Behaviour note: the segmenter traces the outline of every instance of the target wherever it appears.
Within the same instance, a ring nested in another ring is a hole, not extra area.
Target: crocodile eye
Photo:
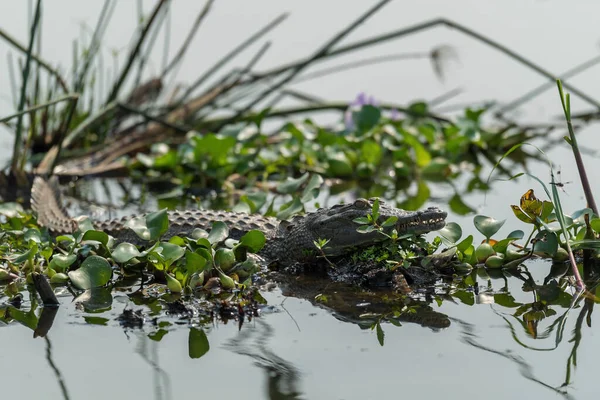
[[[369,207],[369,203],[367,200],[360,198],[362,199],[358,199],[354,202],[354,206],[361,209],[365,209],[365,208]]]

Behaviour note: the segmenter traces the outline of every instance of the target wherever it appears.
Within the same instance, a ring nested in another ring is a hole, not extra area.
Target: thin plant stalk
[[[599,215],[595,200],[591,188],[579,148],[572,124],[571,119],[570,97],[569,93],[564,94],[563,90],[563,86],[560,79],[557,80],[557,84],[566,121],[569,133],[569,137],[565,139],[571,146],[576,163],[586,199],[588,205],[596,215]]]
[[[251,109],[258,103],[291,81],[314,61],[319,59],[328,54],[332,47],[334,46],[388,3],[391,0],[381,0],[358,18],[328,41],[310,57],[292,67],[284,78],[275,84],[260,92],[258,96],[249,104],[247,105],[234,116],[233,119],[237,118]],[[277,98],[271,102],[275,104],[278,100]]]
[[[69,90],[63,78],[58,71],[43,60],[38,56],[32,54],[31,57],[34,61],[47,71],[50,74],[55,77],[64,92],[68,93]],[[0,28],[0,37],[4,39],[11,45],[20,51],[27,55],[28,52],[26,48],[10,35]]]
[[[118,95],[131,69],[153,24],[160,12],[162,8],[169,0],[159,0],[147,22],[140,33],[140,36],[136,44],[130,53],[124,68],[121,72],[114,85],[106,103],[111,103]]]
[[[174,66],[178,65],[182,60],[191,43],[203,21],[208,14],[215,0],[209,0],[201,11],[198,15],[187,36],[176,54],[173,58],[163,70],[161,74],[162,78],[172,70]]]
[[[501,117],[505,113],[523,105],[554,86],[555,82],[553,80],[542,84],[531,90],[514,100],[503,106],[495,113],[497,117]],[[560,75],[560,79],[564,80],[573,77],[586,70],[600,63],[600,56],[596,56],[576,66],[561,74]]]
[[[26,97],[33,50],[36,33],[40,18],[41,10],[41,0],[37,0],[34,18],[32,24],[30,31],[30,39],[25,64],[23,69],[22,78],[21,95],[19,103],[18,112],[23,111],[25,107]],[[18,161],[21,147],[23,123],[23,114],[18,116],[15,138],[14,142],[12,159],[11,164],[11,171],[17,173]]]
[[[190,86],[182,96],[179,101],[180,104],[186,100],[191,94],[195,90],[223,66],[233,58],[274,28],[284,21],[288,17],[288,13],[283,13],[268,24],[252,35],[233,49],[218,61],[193,83]]]
[[[71,101],[79,96],[78,94],[71,94],[64,96],[54,100],[41,104],[31,107],[19,112],[0,119],[0,123],[4,123],[14,118],[42,109],[46,108],[65,101]]]
[[[453,21],[443,18],[438,18],[408,27],[355,42],[328,52],[311,61],[323,60],[364,48],[409,35],[441,25],[457,30],[503,53],[519,63],[524,65],[550,80],[554,82],[556,78],[554,74],[510,49],[483,35]],[[275,76],[287,71],[295,69],[299,65],[301,65],[307,62],[306,58],[260,73],[255,75],[255,80],[262,79],[268,76]],[[576,94],[590,104],[599,109],[600,109],[600,102],[573,86],[565,83],[564,87]]]

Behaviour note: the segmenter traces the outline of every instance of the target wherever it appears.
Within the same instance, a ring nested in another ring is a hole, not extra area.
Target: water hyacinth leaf
[[[12,260],[13,263],[17,264],[21,264],[29,260],[33,260],[38,251],[38,248],[37,243],[33,242],[33,244],[29,250],[19,255]]]
[[[51,262],[51,266],[55,269],[57,269],[63,271],[70,267],[76,260],[77,259],[77,255],[73,254],[69,254],[65,255],[61,254],[55,254],[52,258]]]
[[[80,268],[74,271],[71,271],[67,274],[76,288],[84,290],[105,285],[109,282],[112,275],[112,270],[107,260],[103,257],[92,255],[84,260]]]
[[[165,272],[165,277],[167,284],[168,289],[173,293],[180,293],[183,289],[183,288],[180,282],[175,278],[169,274]]]
[[[360,132],[365,132],[371,129],[377,125],[381,118],[381,111],[379,108],[372,105],[363,105],[360,110],[356,111],[352,113],[352,119],[355,125]]]
[[[217,221],[212,224],[212,227],[207,239],[210,244],[213,245],[223,242],[229,235],[229,230],[227,226],[223,221]]]
[[[241,236],[239,244],[244,246],[249,249],[253,253],[258,253],[263,247],[266,242],[266,238],[263,232],[256,230],[252,230]]]
[[[596,233],[600,232],[600,218],[593,218],[590,222],[590,224],[592,228]]]
[[[364,140],[361,145],[361,149],[360,154],[361,161],[363,161],[369,164],[377,165],[380,163],[382,155],[382,151],[381,147],[378,143],[373,140]]]
[[[445,227],[437,231],[439,235],[451,243],[457,243],[462,236],[462,229],[458,223],[450,222],[445,225]]]
[[[194,149],[194,157],[197,164],[208,158],[210,167],[226,165],[227,161],[227,158],[230,151],[235,146],[237,142],[235,138],[230,136],[222,137],[212,134],[194,137],[195,144]]]
[[[323,178],[317,174],[312,174],[307,184],[303,191],[301,198],[302,203],[306,203],[313,200],[317,198],[319,194],[321,185],[324,183]]]
[[[508,247],[511,242],[515,241],[515,239],[510,237],[501,240],[494,243],[490,240],[490,243],[495,251],[498,253],[505,253]]]
[[[80,231],[84,235],[87,231],[94,230],[94,228],[91,220],[87,217],[83,217],[83,219],[82,219],[77,222],[78,226],[78,231]]]
[[[251,212],[252,214],[252,209],[250,205],[245,201],[241,200],[240,202],[235,205],[232,209],[233,212],[250,214]]]
[[[175,261],[182,257],[185,253],[185,249],[177,245],[167,242],[161,242],[157,248],[160,252],[165,262],[166,262],[170,265]]]
[[[466,215],[474,211],[471,207],[464,203],[460,195],[456,194],[449,200],[449,206],[451,211],[456,214],[461,215]]]
[[[481,233],[488,239],[492,237],[503,225],[505,223],[505,219],[500,221],[493,218],[481,215],[474,216],[474,224],[477,230]]]
[[[572,213],[570,217],[573,218],[571,219],[580,223],[584,223],[585,219],[585,216],[588,216],[589,219],[591,219],[593,215],[593,211],[589,208],[583,208],[585,209],[578,210]]]
[[[536,216],[541,216],[542,212],[543,205],[541,201],[535,197],[533,189],[529,189],[520,199],[520,208],[527,214],[533,217]]]
[[[29,228],[24,234],[24,238],[27,242],[32,241],[37,243],[41,243],[41,235],[40,231],[36,228]]]
[[[332,154],[328,155],[327,160],[328,165],[327,172],[328,176],[341,178],[353,176],[354,169],[352,164],[346,155],[342,152],[337,152]]]
[[[299,213],[304,210],[304,206],[299,198],[295,197],[292,201],[287,203],[282,206],[280,210],[277,214],[277,218],[283,220],[287,220],[292,216]]]
[[[191,327],[188,338],[188,354],[191,359],[196,359],[200,358],[208,352],[210,348],[209,344],[208,339],[205,332],[201,329]]]
[[[309,173],[305,173],[300,177],[295,179],[287,177],[285,181],[278,184],[276,189],[278,193],[287,194],[292,194],[297,192],[302,185],[307,181],[309,177]]]
[[[431,162],[432,158],[431,154],[429,152],[417,138],[408,132],[402,130],[404,140],[409,147],[414,151],[416,160],[416,164],[420,167],[425,167]]]
[[[518,240],[523,238],[524,236],[524,232],[521,230],[514,230],[508,234],[506,238],[509,239],[513,239]]]
[[[5,203],[0,203],[0,215],[3,215],[9,218],[13,218],[19,216],[19,214],[23,212],[24,211],[22,206],[18,203],[12,202],[7,202]]]
[[[134,258],[141,257],[142,253],[137,249],[137,247],[129,243],[124,242],[118,244],[116,248],[111,253],[113,260],[118,263],[125,263],[129,261]]]
[[[547,222],[552,222],[553,220],[550,216],[554,210],[554,205],[552,202],[544,200],[542,203],[542,211],[540,217],[541,220]]]
[[[474,239],[472,235],[470,235],[467,237],[459,243],[456,245],[457,250],[463,253],[472,246],[473,241]]]
[[[127,221],[126,226],[133,230],[141,239],[148,241],[157,239],[168,230],[168,217],[166,209],[165,209],[149,214],[146,217],[142,216],[138,216]]]
[[[69,279],[68,275],[58,272],[60,273],[56,273],[50,277],[50,283],[55,284],[62,284],[66,283]]]
[[[400,204],[399,207],[408,210],[417,210],[423,207],[423,206],[429,199],[431,194],[429,188],[424,180],[419,180],[417,184],[417,192],[415,196],[409,197]]]
[[[198,271],[203,271],[207,263],[207,260],[199,254],[191,251],[186,251],[185,254],[186,262],[186,266],[188,274],[192,274]]]
[[[516,217],[523,222],[530,224],[534,224],[536,220],[530,216],[524,213],[519,207],[515,205],[511,205],[511,208]]]
[[[558,247],[558,238],[554,232],[546,231],[539,231],[534,240],[533,252],[537,253],[543,253],[551,257],[552,257],[556,254]]]
[[[167,209],[163,209],[156,212],[150,213],[146,216],[146,225],[149,231],[150,236],[150,240],[156,240],[162,236],[163,234],[167,232],[169,223],[168,218]]]
[[[82,237],[82,241],[96,241],[102,244],[102,245],[107,246],[109,239],[109,235],[102,231],[92,230],[87,230]]]

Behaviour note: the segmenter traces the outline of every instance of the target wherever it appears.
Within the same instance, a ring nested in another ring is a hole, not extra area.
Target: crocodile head
[[[321,209],[303,216],[296,217],[291,221],[284,221],[280,224],[276,239],[267,251],[274,258],[281,260],[302,259],[301,254],[314,253],[316,249],[314,242],[320,239],[330,240],[323,249],[324,253],[329,256],[337,256],[347,253],[350,249],[369,245],[386,240],[386,236],[377,231],[363,233],[356,231],[360,225],[353,220],[371,214],[375,199],[359,199],[350,204],[337,205],[327,209]],[[419,211],[407,211],[390,206],[380,200],[379,216],[377,221],[380,225],[390,217],[394,216],[398,218],[394,225],[384,228],[388,235],[394,228],[400,235],[409,234],[421,234],[440,229],[445,226],[445,220],[447,213],[435,207]]]

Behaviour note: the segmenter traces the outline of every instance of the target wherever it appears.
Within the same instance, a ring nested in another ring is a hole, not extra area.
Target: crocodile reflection
[[[417,299],[396,292],[388,288],[379,288],[375,290],[369,290],[345,283],[332,281],[308,274],[304,274],[297,276],[290,276],[286,274],[277,274],[273,277],[278,283],[283,295],[287,297],[294,297],[310,301],[313,305],[328,309],[334,317],[342,321],[356,324],[363,328],[369,328],[376,321],[380,319],[394,319],[400,322],[414,323],[437,330],[449,327],[451,323],[447,315],[436,311],[429,305],[430,301]]]

